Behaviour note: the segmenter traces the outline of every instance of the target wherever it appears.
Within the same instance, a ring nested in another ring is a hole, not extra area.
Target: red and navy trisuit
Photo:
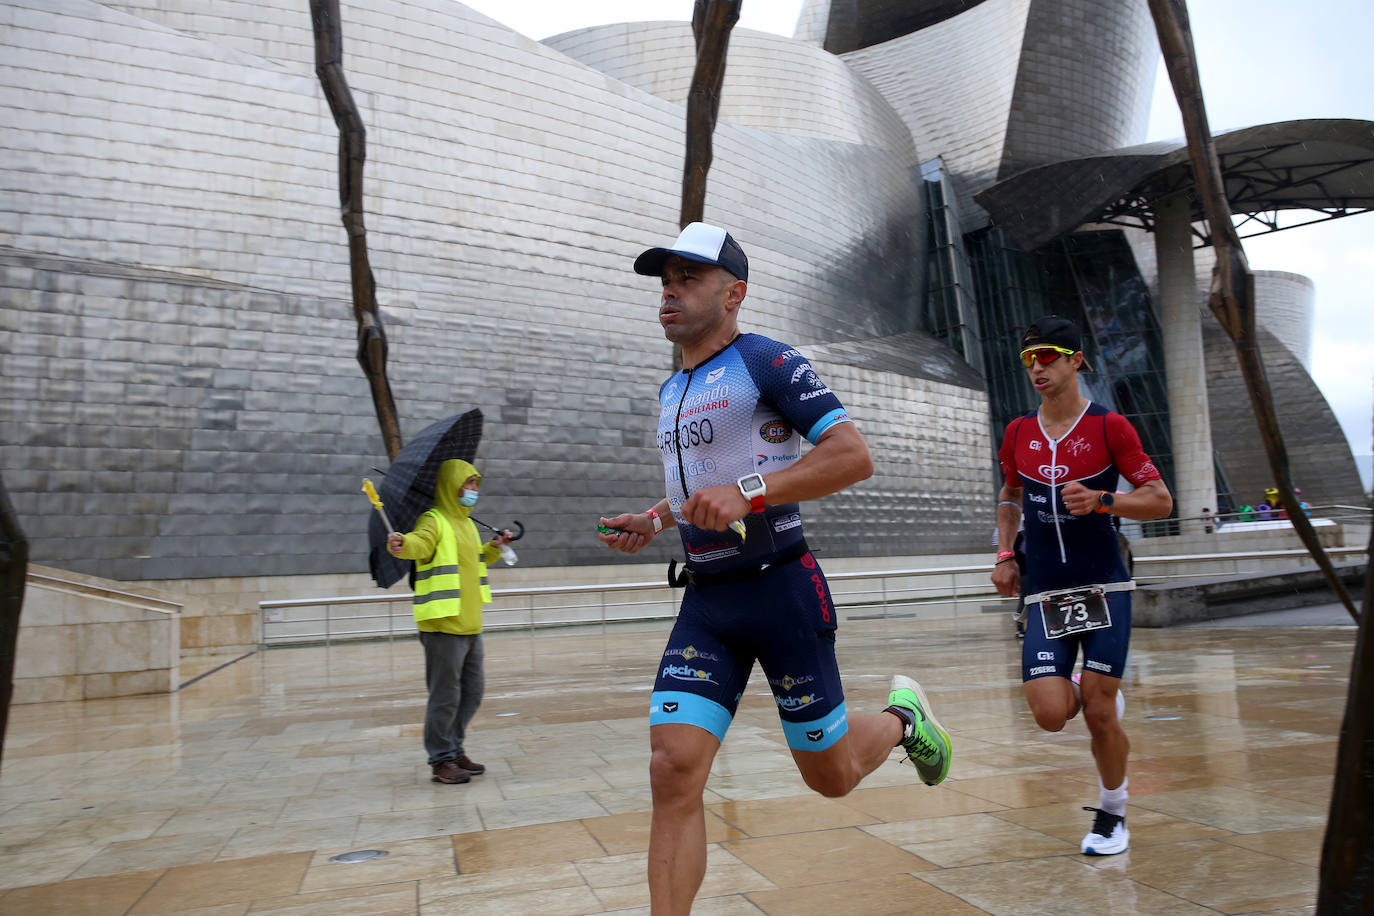
[[[1142,448],[1138,434],[1126,418],[1091,401],[1069,431],[1054,441],[1044,431],[1036,410],[1012,421],[1007,428],[999,455],[1006,484],[1023,489],[1024,546],[1027,570],[1022,582],[1023,594],[1031,595],[1081,586],[1129,582],[1130,577],[1120,552],[1112,517],[1107,514],[1070,515],[1059,497],[1064,485],[1074,480],[1091,490],[1115,491],[1122,475],[1136,487],[1161,476]],[[1085,667],[1119,679],[1124,669],[1130,630],[1130,591],[1107,592],[1113,626],[1076,637],[1047,639],[1038,602],[1029,606],[1023,657],[1023,681],[1042,676],[1070,676],[1078,644],[1083,644]]]

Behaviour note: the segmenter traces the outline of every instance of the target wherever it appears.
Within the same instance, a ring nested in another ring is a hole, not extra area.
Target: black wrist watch
[[[1107,491],[1099,491],[1098,496],[1099,507],[1095,510],[1098,513],[1105,513],[1108,509],[1114,505],[1114,494]]]

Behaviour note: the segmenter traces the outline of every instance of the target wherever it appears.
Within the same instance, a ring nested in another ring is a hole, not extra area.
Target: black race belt
[[[668,571],[668,583],[670,587],[683,588],[690,584],[697,587],[703,587],[750,580],[773,568],[787,565],[799,559],[810,551],[804,539],[786,548],[767,564],[749,566],[717,573],[709,573],[694,571],[685,565],[678,572],[676,559],[670,560]]]

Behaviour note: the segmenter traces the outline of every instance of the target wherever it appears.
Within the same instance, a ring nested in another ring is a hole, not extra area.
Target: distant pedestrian
[[[1211,509],[1207,507],[1203,507],[1201,511],[1201,515],[1203,526],[1205,533],[1210,534],[1214,532],[1214,518]]]

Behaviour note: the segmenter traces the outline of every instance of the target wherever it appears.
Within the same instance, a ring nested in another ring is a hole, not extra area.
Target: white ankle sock
[[[1127,790],[1128,780],[1124,780],[1120,786],[1114,789],[1108,789],[1104,787],[1099,779],[1100,792],[1099,797],[1099,809],[1118,816],[1124,816],[1125,808],[1129,795]]]

